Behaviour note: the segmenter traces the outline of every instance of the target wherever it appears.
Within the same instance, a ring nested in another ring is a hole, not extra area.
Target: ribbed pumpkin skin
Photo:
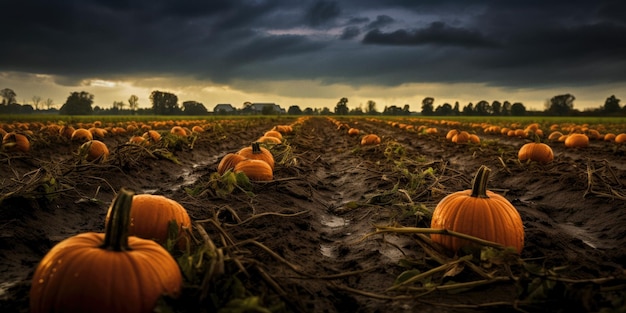
[[[250,146],[242,148],[236,153],[248,159],[261,160],[265,162],[269,165],[272,170],[274,169],[275,163],[272,153],[267,149],[263,147],[260,147],[257,141]]]
[[[129,235],[135,236],[146,239],[153,239],[160,243],[164,243],[168,237],[168,225],[171,220],[175,220],[179,226],[179,234],[184,234],[182,227],[191,227],[191,220],[184,207],[177,202],[164,196],[147,194],[138,194],[133,197],[131,211],[131,223],[129,227]],[[179,244],[185,243],[182,239]],[[107,214],[107,221],[110,215]]]
[[[513,205],[505,198],[486,189],[486,182],[490,170],[481,168],[474,180],[473,189],[456,192],[444,197],[435,208],[431,222],[431,229],[445,229],[465,234],[482,239],[498,243],[508,247],[514,247],[518,253],[522,250],[524,243],[524,230],[521,217]],[[431,234],[431,239],[435,242],[454,252],[464,247],[472,244],[470,241],[453,236],[437,234]]]
[[[245,157],[239,154],[231,153],[227,153],[222,159],[218,165],[217,170],[217,171],[219,175],[223,175],[226,171],[231,170],[231,171],[235,169],[236,164],[246,159]]]
[[[167,251],[153,241],[129,236],[129,245],[133,250],[123,252],[109,251],[100,248],[104,241],[104,233],[83,233],[67,239],[54,246],[42,260],[34,274],[30,294],[30,309],[32,313],[45,312],[92,312],[97,313],[120,312],[152,312],[159,297],[164,293],[174,296],[179,294],[182,283],[182,278],[177,264]]]
[[[257,181],[271,181],[273,178],[273,173],[272,169],[265,161],[259,160],[248,159],[238,163],[235,167],[234,171],[237,173],[242,171],[250,180]]]
[[[553,151],[549,145],[542,143],[528,143],[523,145],[518,152],[518,160],[523,161],[529,160],[543,163],[548,163],[553,161],[554,157]]]

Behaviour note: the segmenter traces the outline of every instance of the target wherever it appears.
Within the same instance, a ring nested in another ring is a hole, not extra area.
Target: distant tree
[[[92,107],[94,100],[94,95],[84,91],[79,92],[72,92],[63,105],[60,110],[59,113],[63,115],[89,115],[93,113]]]
[[[51,98],[47,98],[44,102],[45,107],[49,110],[54,106],[54,102]]]
[[[328,107],[324,107],[319,113],[321,115],[330,115],[331,113],[330,109]]]
[[[130,110],[134,111],[137,110],[139,104],[138,101],[138,97],[135,95],[131,95],[129,99],[128,100]]]
[[[403,115],[409,115],[411,114],[410,110],[410,106],[409,104],[405,104],[403,107],[402,111]]]
[[[313,109],[309,107],[308,107],[304,109],[303,112],[304,115],[313,115],[315,113]]]
[[[486,101],[485,100],[481,100],[475,105],[474,109],[475,115],[482,116],[492,115],[491,114],[491,108],[490,104]]]
[[[501,115],[505,116],[509,116],[511,113],[511,103],[508,101],[504,101],[502,105],[501,111]]]
[[[9,105],[15,103],[16,103],[16,94],[12,89],[6,88],[1,90],[0,91],[0,95],[3,99],[2,104],[5,105]]]
[[[293,105],[289,107],[287,113],[290,115],[301,115],[302,113],[302,111],[298,105]]]
[[[557,95],[550,99],[549,105],[550,105],[546,112],[551,115],[562,116],[566,116],[573,112],[574,103],[575,97],[570,94],[564,94],[562,95]]]
[[[348,100],[348,99],[344,97],[340,99],[336,106],[334,110],[335,114],[340,115],[347,115],[349,112],[349,110],[347,106]]]
[[[158,91],[153,91],[150,96],[153,106],[153,113],[157,115],[173,115],[181,113],[178,104],[178,100],[177,96],[171,93]]]
[[[502,102],[501,104],[498,100],[494,100],[491,105],[492,115],[501,115]]]
[[[460,111],[459,107],[459,103],[460,102],[456,101],[454,106],[452,110],[452,115],[459,116],[461,114]]]
[[[261,114],[264,115],[270,115],[276,113],[273,105],[264,105],[262,109],[261,110]]]
[[[604,113],[609,114],[613,114],[620,111],[621,107],[620,106],[620,102],[621,100],[617,98],[613,95],[606,99],[603,109]]]
[[[40,96],[33,96],[32,99],[33,105],[35,109],[35,110],[39,110],[39,106],[42,102],[42,100]]]
[[[433,102],[434,104],[434,98],[430,97],[427,97],[422,100],[422,107],[421,114],[425,116],[429,116],[433,115],[434,111]]]
[[[404,110],[398,106],[392,105],[393,106],[386,107],[382,113],[384,115],[405,115]]]
[[[182,110],[185,115],[204,115],[208,114],[208,112],[206,108],[202,103],[195,101],[184,101],[182,105]]]
[[[352,115],[362,115],[364,114],[363,110],[361,106],[354,108],[349,111],[349,114]]]
[[[525,106],[521,103],[519,102],[515,102],[511,107],[511,115],[514,116],[523,116],[526,114],[526,110]]]
[[[123,101],[114,101],[113,104],[113,109],[118,110],[122,110],[123,106],[125,105]]]
[[[436,111],[435,109],[434,115],[441,116],[447,116],[452,115],[454,114],[452,106],[448,103],[444,103],[443,105],[437,106]]]
[[[378,114],[378,112],[376,108],[376,102],[372,100],[368,100],[367,103],[367,107],[365,113],[368,114]]]
[[[463,106],[462,114],[468,116],[470,116],[474,114],[473,103],[470,102],[469,104],[464,107]]]

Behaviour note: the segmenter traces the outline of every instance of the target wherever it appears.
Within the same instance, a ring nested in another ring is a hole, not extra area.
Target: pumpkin
[[[355,136],[353,135],[357,135],[359,134],[359,130],[356,128],[350,128],[348,131],[348,135]]]
[[[205,131],[206,130],[202,127],[197,125],[195,126],[193,126],[191,130],[194,133],[201,133]]]
[[[282,141],[283,137],[281,133],[278,131],[274,130],[270,130],[270,131],[265,132],[263,136],[270,137],[275,137]]]
[[[548,140],[553,141],[557,141],[563,134],[561,132],[557,131],[553,131],[548,137]]]
[[[470,138],[470,134],[466,131],[461,131],[452,137],[451,141],[455,143],[466,143],[468,142]]]
[[[25,153],[29,151],[30,147],[30,143],[28,137],[22,134],[14,132],[10,132],[5,134],[2,138],[2,148],[8,150],[24,152]]]
[[[480,143],[480,137],[479,139],[478,135],[474,134],[470,134],[468,140],[470,142],[476,144]]]
[[[165,249],[155,242],[128,235],[128,229],[133,193],[123,188],[110,206],[111,218],[107,224],[105,233],[84,233],[65,239],[53,247],[44,257],[38,265],[33,276],[29,295],[31,312],[153,312],[158,300],[162,295],[177,296],[180,292],[182,285],[182,276],[177,263]]]
[[[148,130],[141,136],[143,137],[150,143],[156,143],[160,141],[161,137],[161,136],[157,131],[153,130]]]
[[[226,171],[230,170],[233,171],[237,163],[246,159],[245,157],[239,154],[233,153],[227,153],[222,159],[218,165],[217,170],[217,172],[221,175],[223,175]]]
[[[616,136],[615,134],[611,133],[606,133],[603,138],[604,141],[606,141],[610,142],[615,140]]]
[[[553,151],[549,145],[542,143],[537,143],[533,142],[524,144],[518,151],[518,160],[523,161],[529,160],[534,161],[541,163],[548,163],[553,161],[554,157]]]
[[[275,130],[283,134],[288,134],[292,132],[293,130],[292,126],[288,125],[277,125],[271,130]]]
[[[379,136],[375,134],[369,134],[362,137],[361,141],[361,145],[371,145],[380,144],[381,142],[381,140]]]
[[[257,139],[256,141],[260,143],[271,144],[280,144],[282,140],[274,136],[268,136],[264,135]]]
[[[616,135],[614,139],[614,142],[619,144],[626,143],[626,133],[621,133],[617,135]]]
[[[460,132],[456,129],[452,129],[448,131],[446,135],[446,139],[451,141],[453,137],[459,133]]]
[[[71,136],[71,140],[76,141],[82,142],[86,142],[92,140],[93,140],[93,134],[88,130],[83,128],[79,128],[75,130],[74,131]]]
[[[239,162],[235,165],[234,172],[236,173],[243,172],[250,180],[255,181],[270,181],[273,179],[273,175],[272,168],[265,162],[261,160],[250,159],[246,159]]]
[[[259,142],[254,142],[250,145],[252,146],[244,147],[236,153],[247,159],[252,159],[264,161],[269,165],[273,171],[275,163],[272,153],[268,149],[261,147]]]
[[[568,135],[563,144],[567,147],[575,148],[586,147],[589,145],[589,139],[587,135],[578,133],[575,133]]]
[[[71,139],[72,136],[75,130],[75,128],[71,126],[67,125],[63,125],[59,130],[59,135],[62,137],[69,139]]]
[[[174,126],[170,129],[170,133],[177,136],[185,137],[187,136],[187,132],[186,131],[183,127],[179,126]]]
[[[97,140],[90,140],[90,141],[83,143],[79,149],[79,154],[84,157],[89,162],[96,161],[100,162],[104,161],[108,158],[109,154],[109,150],[105,143],[101,141]]]
[[[144,137],[136,135],[135,135],[131,137],[128,142],[129,143],[131,144],[142,145],[146,144],[146,140]]]
[[[481,166],[473,180],[472,189],[453,193],[443,198],[437,205],[433,213],[431,224],[432,229],[444,229],[465,234],[485,240],[495,242],[508,247],[513,247],[518,253],[522,250],[524,242],[524,230],[521,218],[517,210],[507,199],[500,195],[487,190],[486,187],[490,171],[489,167]],[[431,234],[431,239],[451,251],[455,252],[464,247],[473,245],[469,240],[443,234]]]
[[[128,230],[129,235],[136,236],[141,238],[154,240],[162,245],[168,240],[168,228],[170,221],[175,221],[179,228],[179,234],[185,234],[184,228],[191,228],[191,220],[185,208],[176,201],[161,195],[143,194],[138,194],[133,197],[130,215],[131,223]],[[185,243],[184,235],[178,241],[179,247],[183,247]],[[106,221],[110,219],[112,213],[110,209],[107,214]]]
[[[92,133],[93,138],[102,139],[106,136],[107,131],[104,129],[96,127],[92,127],[87,130]]]

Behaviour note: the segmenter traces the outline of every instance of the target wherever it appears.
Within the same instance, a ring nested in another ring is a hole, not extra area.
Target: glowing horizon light
[[[117,83],[111,81],[101,80],[90,80],[88,83],[89,86],[97,87],[101,87],[112,88],[117,86]]]

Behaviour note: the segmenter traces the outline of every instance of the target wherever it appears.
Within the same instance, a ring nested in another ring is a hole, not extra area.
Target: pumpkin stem
[[[111,205],[109,219],[106,225],[104,242],[100,248],[115,251],[126,251],[131,250],[128,244],[128,230],[130,223],[130,214],[134,192],[128,189],[122,188]]]
[[[489,176],[491,171],[486,165],[482,165],[479,169],[474,178],[472,182],[472,190],[471,197],[484,198],[489,198],[486,193],[487,189],[487,184]]]
[[[258,154],[262,153],[260,146],[260,143],[258,142],[253,142],[252,145],[252,153],[254,154]]]

